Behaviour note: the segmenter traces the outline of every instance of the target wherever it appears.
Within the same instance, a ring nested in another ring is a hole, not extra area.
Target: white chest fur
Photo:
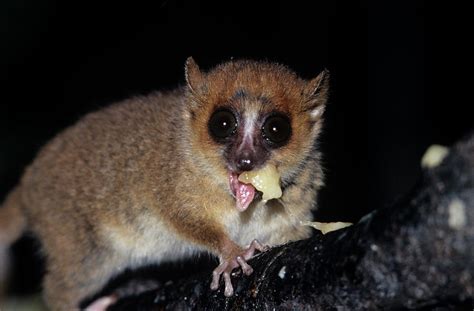
[[[258,239],[262,243],[270,246],[284,243],[295,238],[287,233],[293,230],[300,230],[300,220],[289,212],[276,200],[271,200],[266,203],[260,202],[253,203],[245,212],[240,212],[233,208],[224,218],[225,225],[231,238],[241,246],[249,245],[254,239]]]

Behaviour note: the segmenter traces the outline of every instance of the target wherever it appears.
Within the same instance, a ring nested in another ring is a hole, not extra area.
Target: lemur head
[[[222,64],[207,72],[202,72],[191,57],[186,61],[187,103],[186,119],[189,123],[191,151],[193,156],[197,157],[205,173],[216,175],[219,184],[226,185],[225,179],[230,175],[260,168],[269,163],[276,166],[284,183],[294,177],[302,163],[310,156],[322,125],[322,117],[328,94],[328,72],[324,71],[315,78],[308,81],[302,79],[286,67],[278,64],[243,60],[231,61]]]

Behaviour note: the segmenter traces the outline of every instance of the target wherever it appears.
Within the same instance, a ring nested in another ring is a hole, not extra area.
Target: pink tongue
[[[237,175],[232,172],[229,176],[230,185],[233,193],[236,199],[236,207],[238,211],[242,212],[246,210],[254,198],[255,194],[255,188],[250,184],[245,184],[239,181]]]

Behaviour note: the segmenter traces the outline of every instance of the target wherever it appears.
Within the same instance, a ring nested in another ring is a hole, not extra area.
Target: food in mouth
[[[280,175],[275,166],[271,164],[268,164],[259,170],[246,171],[240,174],[230,173],[229,178],[230,187],[236,199],[236,208],[240,211],[245,211],[253,200],[254,199],[256,190],[262,192],[262,201],[265,202],[271,199],[281,198],[282,192],[280,185]]]

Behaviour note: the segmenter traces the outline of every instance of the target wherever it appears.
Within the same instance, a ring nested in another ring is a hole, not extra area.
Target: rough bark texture
[[[405,199],[390,207],[377,210],[366,216],[357,225],[324,235],[316,233],[313,238],[277,247],[250,260],[255,272],[248,277],[238,273],[233,279],[237,294],[230,298],[225,298],[221,289],[215,293],[209,290],[211,270],[187,278],[161,285],[159,289],[121,300],[110,310],[182,310],[195,309],[218,310],[239,310],[243,309],[260,310],[318,310],[336,309],[345,310],[376,309],[432,308],[451,309],[458,307],[472,308],[474,295],[474,132],[471,136],[451,148],[450,152],[441,165],[425,171],[418,185]]]

